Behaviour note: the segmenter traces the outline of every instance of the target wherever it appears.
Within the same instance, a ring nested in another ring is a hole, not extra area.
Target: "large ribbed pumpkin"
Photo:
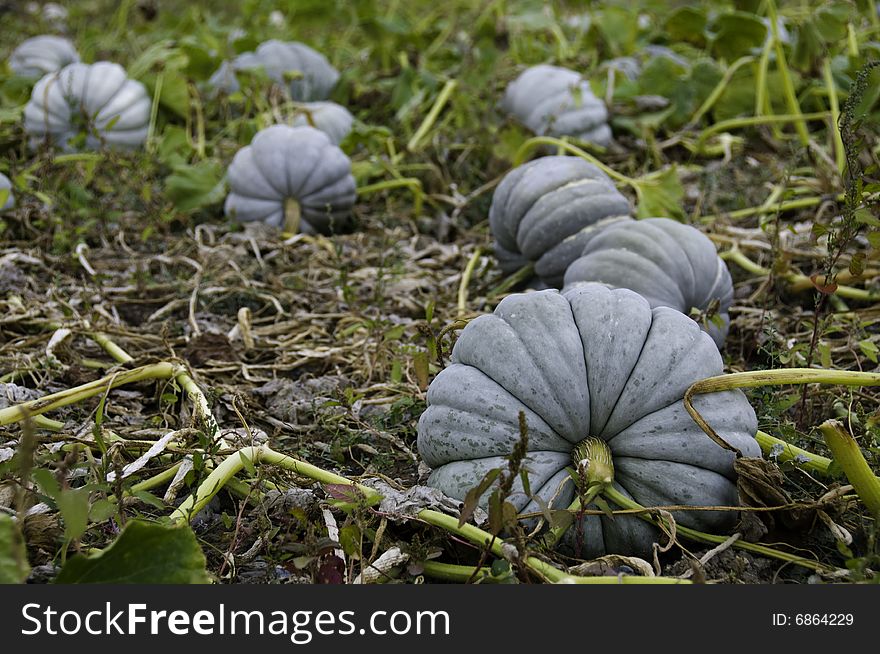
[[[668,307],[651,308],[646,299],[628,289],[610,289],[598,284],[583,284],[563,293],[553,290],[510,295],[499,304],[494,313],[473,319],[462,331],[454,347],[450,365],[433,380],[427,394],[428,406],[418,424],[418,450],[425,463],[433,469],[427,483],[459,501],[492,469],[504,467],[519,436],[518,416],[523,412],[528,429],[528,454],[525,461],[532,495],[559,509],[569,506],[576,492],[569,472],[575,447],[592,437],[604,441],[612,453],[615,488],[643,505],[731,506],[737,503],[733,453],[719,446],[694,423],[682,404],[683,394],[695,381],[722,373],[722,359],[711,338],[686,316]],[[581,555],[587,557],[608,553],[647,555],[660,532],[633,516],[584,516],[580,525],[584,539]],[[755,412],[739,390],[696,396],[695,406],[723,439],[747,456],[758,456]],[[736,512],[684,511],[673,514],[681,524],[715,533],[731,529],[736,521]],[[540,503],[525,494],[518,480],[510,500],[520,512],[540,511]]]
[[[339,231],[347,226],[356,195],[356,187],[349,158],[321,131],[309,126],[293,127],[285,125],[273,125],[257,133],[250,144],[237,152],[227,172],[227,177],[231,190],[225,202],[225,215],[242,222],[261,221],[275,227],[283,227],[295,231],[328,234]]]
[[[133,149],[141,146],[147,138],[152,102],[144,85],[127,77],[124,69],[116,63],[98,62],[93,64],[73,63],[54,73],[47,74],[37,82],[24,112],[24,126],[33,147],[46,140],[66,150],[76,149],[76,138],[83,136],[86,149],[98,149],[104,146],[122,149]]]
[[[495,252],[503,271],[512,272],[530,261],[535,263],[535,272],[549,286],[560,287],[565,271],[569,264],[581,254],[584,242],[597,228],[628,217],[631,210],[629,202],[614,186],[609,178],[597,167],[578,157],[550,156],[537,159],[517,167],[507,174],[495,190],[489,214],[490,227],[495,240]]]
[[[545,64],[541,64],[527,69],[508,85],[502,101],[502,108],[513,116],[537,135],[571,136],[581,140],[605,146],[611,142],[612,134],[607,122],[608,113],[604,103],[594,95],[588,81],[579,74],[569,69]]]
[[[669,306],[689,315],[692,310],[703,312],[713,306],[722,324],[707,321],[708,332],[720,348],[723,344],[729,328],[729,310],[733,297],[733,285],[727,266],[718,256],[713,242],[697,229],[667,218],[651,218],[637,221],[618,222],[594,234],[585,245],[581,255],[566,270],[564,281],[566,287],[583,282],[600,282],[614,287],[634,290],[646,298],[652,307]]]

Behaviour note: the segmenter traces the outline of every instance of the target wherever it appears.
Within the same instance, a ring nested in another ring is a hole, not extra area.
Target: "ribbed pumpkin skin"
[[[104,146],[119,149],[134,149],[141,146],[147,137],[152,101],[143,84],[127,78],[125,70],[116,63],[98,62],[93,64],[73,63],[54,73],[47,74],[37,82],[24,112],[24,126],[33,147],[47,139],[67,151],[74,149],[69,141],[82,131],[86,131],[85,148],[98,149]]]
[[[320,101],[316,102],[304,103],[301,106],[302,110],[297,113],[291,122],[291,126],[311,126],[325,133],[335,145],[339,145],[351,131],[354,120],[353,116],[344,106],[328,101]]]
[[[38,78],[50,73],[57,71],[66,66],[80,61],[79,54],[71,41],[62,37],[51,35],[42,35],[27,39],[20,44],[12,53],[9,60],[10,69],[19,77]]]
[[[607,147],[612,137],[610,128],[607,124],[608,114],[604,103],[594,95],[588,81],[576,72],[560,67],[542,64],[527,69],[508,85],[501,107],[537,135],[561,136],[566,135]]]
[[[0,173],[0,190],[4,190],[9,191],[5,201],[0,207],[0,211],[11,209],[15,206],[15,199],[12,193],[12,184],[10,179],[2,173]]]
[[[257,133],[250,144],[237,152],[228,170],[227,176],[231,191],[225,202],[225,212],[228,217],[244,222],[261,221],[275,227],[282,227],[285,221],[284,206],[288,198],[296,200],[300,206],[301,215],[300,232],[328,234],[339,231],[348,226],[351,209],[356,197],[356,185],[352,175],[350,159],[322,132],[312,127],[293,127],[285,125],[273,125]]]
[[[596,234],[586,243],[581,256],[569,266],[564,278],[565,288],[581,282],[600,282],[616,288],[629,288],[646,298],[652,307],[669,306],[688,315],[693,307],[704,312],[715,299],[719,301],[718,313],[724,322],[722,327],[709,323],[709,332],[718,347],[722,347],[728,331],[730,319],[728,313],[733,297],[732,281],[726,264],[718,257],[712,241],[695,228],[667,218],[652,218],[636,221],[627,221],[610,225]]]
[[[590,436],[604,440],[612,452],[617,489],[644,505],[736,505],[734,454],[715,444],[689,417],[681,399],[691,383],[723,372],[722,358],[709,336],[687,317],[668,307],[651,308],[646,300],[628,289],[610,289],[598,284],[584,284],[563,293],[553,290],[511,295],[501,301],[494,313],[476,318],[462,331],[454,347],[450,365],[433,380],[427,394],[428,406],[418,424],[418,451],[432,471],[427,483],[459,501],[493,468],[506,467],[506,459],[519,437],[518,416],[523,411],[528,428],[528,454],[526,460],[532,494],[560,509],[569,506],[576,494],[567,470],[575,444]],[[585,516],[579,525],[585,535],[581,556],[592,557],[608,553],[646,556],[660,533],[634,516]],[[748,457],[761,455],[754,437],[757,427],[755,412],[739,390],[695,397],[695,406],[721,436]],[[733,528],[736,513],[691,511],[673,514],[680,524],[715,533]],[[539,504],[525,495],[519,479],[510,498],[520,512],[540,511]]]
[[[295,42],[284,42],[273,39],[261,43],[254,52],[241,53],[233,62],[224,62],[209,80],[210,84],[215,88],[230,93],[238,91],[240,86],[235,76],[236,71],[260,68],[264,69],[269,78],[286,88],[292,100],[307,102],[327,99],[341,76],[323,55],[303,43]]]
[[[536,274],[550,286],[561,286],[566,267],[583,251],[582,241],[598,227],[628,217],[631,210],[628,200],[616,190],[610,179],[598,168],[578,157],[548,156],[524,164],[509,172],[495,190],[489,214],[490,227],[495,240],[495,251],[503,271],[512,272],[529,261],[534,261]]]

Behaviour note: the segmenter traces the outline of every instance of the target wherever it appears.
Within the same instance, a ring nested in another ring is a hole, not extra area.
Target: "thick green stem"
[[[756,97],[754,115],[759,116],[764,115],[764,109],[767,93],[767,89],[766,84],[770,53],[773,43],[773,39],[767,39],[763,48],[761,56],[759,60],[758,70],[756,78]]]
[[[381,499],[381,495],[371,488],[354,483],[344,477],[328,472],[309,464],[276,452],[265,446],[254,446],[244,448],[226,457],[224,461],[211,472],[194,493],[171,513],[170,520],[176,523],[188,522],[246,465],[255,465],[263,463],[275,465],[326,484],[351,486],[353,490],[362,495],[370,503]]]
[[[736,247],[720,254],[720,258],[733,262],[751,274],[762,276],[767,276],[771,275],[771,270],[761,266],[751,260]],[[871,302],[880,300],[880,293],[876,293],[863,289],[838,284],[834,290],[833,294],[838,296],[862,301]],[[781,278],[788,282],[792,290],[799,291],[815,289],[815,285],[810,277],[797,273],[790,272],[781,274]]]
[[[831,572],[831,568],[818,562],[771,548],[767,546],[754,543],[746,542],[741,539],[733,543],[733,547],[795,564],[813,570],[821,572]],[[649,510],[622,494],[613,487],[607,487],[604,492],[605,498],[624,509],[641,510],[645,513],[637,513],[638,517],[654,525],[658,525],[659,521],[651,516]],[[729,537],[709,534],[677,524],[674,529],[676,534],[698,542],[717,545],[726,542]]]
[[[818,120],[830,117],[830,112],[824,111],[807,114],[796,113],[781,115],[758,116],[730,119],[718,122],[708,127],[701,132],[697,140],[696,146],[698,151],[702,151],[707,140],[714,134],[732,129],[761,125],[795,122],[799,125],[805,124],[805,120]]]
[[[766,0],[769,19],[776,56],[777,65],[782,81],[783,91],[789,111],[795,117],[795,124],[802,146],[807,147],[810,139],[809,132],[797,98],[785,55],[783,44],[780,38],[776,5],[774,0]]]
[[[368,185],[361,186],[357,188],[357,195],[367,195],[378,192],[398,188],[408,188],[413,195],[414,201],[413,211],[416,216],[420,215],[425,197],[422,184],[420,180],[416,178],[394,178],[396,179],[387,180]]]
[[[424,509],[418,512],[417,517],[428,523],[460,536],[480,547],[487,548],[496,556],[506,559],[504,541],[493,535],[473,525],[465,524],[459,527],[458,518],[436,511],[428,509]],[[558,582],[571,576],[536,557],[528,556],[523,561],[530,569],[545,579],[552,582]]]
[[[529,279],[534,275],[534,263],[530,262],[507,277],[499,284],[488,292],[488,297],[495,297],[506,292],[520,283]]]
[[[840,115],[838,96],[832,73],[830,58],[826,58],[823,62],[823,78],[828,96],[831,115],[831,130],[833,137],[835,160],[839,173],[843,174],[846,166],[846,155],[844,146],[838,123]]]
[[[284,229],[285,233],[296,234],[300,233],[300,228],[302,216],[300,203],[294,198],[289,197],[284,199]]]
[[[426,561],[422,563],[423,573],[427,576],[436,579],[457,583],[466,583],[470,582],[487,583],[497,583],[490,571],[485,568],[480,568],[478,571],[474,566],[469,566],[450,564],[433,561]]]
[[[803,368],[764,370],[734,373],[707,378],[692,384],[684,394],[683,403],[690,416],[714,442],[725,449],[741,454],[738,449],[727,443],[708,423],[699,413],[693,405],[693,396],[700,394],[724,391],[741,388],[751,388],[775,385],[816,383],[836,385],[863,386],[873,386],[880,385],[880,373]]]
[[[864,457],[854,438],[845,430],[840,422],[832,419],[824,422],[819,427],[834,458],[843,470],[847,478],[852,485],[867,508],[875,517],[880,518],[880,480],[874,474]]]
[[[824,196],[803,198],[775,203],[746,208],[723,213],[724,214],[713,214],[701,216],[700,221],[708,223],[713,222],[719,218],[724,217],[731,219],[736,219],[768,214],[772,214],[816,206],[827,200],[832,199],[836,201],[842,201],[844,198],[843,194],[831,198]]]
[[[126,364],[131,362],[135,359],[123,349],[116,344],[107,336],[101,332],[89,331],[88,336],[102,347],[117,363]]]
[[[777,450],[776,460],[780,462],[794,461],[804,468],[823,475],[827,475],[832,460],[790,444],[786,441],[759,430],[756,434],[756,439],[761,448],[764,455],[768,456]]]
[[[447,81],[441,90],[429,112],[417,130],[407,144],[407,150],[410,152],[417,152],[422,141],[436,121],[440,113],[458,84],[455,79]]]
[[[595,157],[582,149],[564,140],[558,138],[545,136],[537,136],[529,139],[522,144],[513,157],[513,166],[516,167],[524,163],[528,156],[534,150],[543,145],[550,145],[580,157],[598,167],[610,177],[625,185],[636,186],[636,181],[608,167]]]
[[[265,446],[257,446],[242,449],[226,458],[202,483],[197,490],[168,517],[172,523],[188,522],[246,465],[269,464],[281,467],[325,484],[349,486],[370,504],[380,501],[382,496],[375,490],[309,464],[276,452]],[[458,518],[430,509],[423,509],[416,514],[416,518],[455,534],[480,547],[487,548],[496,556],[506,559],[510,554],[510,545],[505,546],[504,541],[473,525],[467,524],[458,526]],[[577,578],[534,556],[526,556],[524,562],[532,571],[548,581],[570,583]]]
[[[746,55],[737,60],[727,68],[720,81],[703,103],[692,116],[689,123],[694,126],[715,104],[724,92],[733,76],[741,67],[754,61],[754,57],[750,55]]]
[[[150,379],[169,379],[179,372],[178,368],[171,363],[164,362],[143,366],[127,371],[118,372],[80,386],[48,395],[44,397],[0,410],[0,426],[19,422],[30,416],[37,415],[99,395],[113,388]]]
[[[482,583],[499,583],[486,568],[482,568],[477,571],[475,567],[442,563],[433,561],[427,561],[422,564],[425,575],[436,579],[459,583],[466,583],[472,580]],[[635,575],[603,576],[586,577],[582,576],[568,575],[560,578],[556,583],[563,583],[594,585],[623,585],[657,584],[661,585],[676,584],[691,584],[690,580],[667,577],[647,577]]]

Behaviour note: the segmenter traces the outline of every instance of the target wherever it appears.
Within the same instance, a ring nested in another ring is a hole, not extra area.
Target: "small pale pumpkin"
[[[75,139],[84,133],[86,149],[98,149],[104,146],[122,149],[132,149],[141,146],[147,138],[152,102],[144,85],[137,81],[127,78],[125,70],[116,63],[98,62],[93,64],[73,63],[56,72],[47,74],[37,82],[24,112],[24,126],[33,147],[46,140],[68,151],[76,149]]]
[[[614,186],[611,181],[600,169],[578,157],[549,156],[537,159],[517,167],[507,174],[495,190],[489,214],[490,227],[495,240],[495,253],[504,272],[511,272],[533,260],[537,275],[550,286],[560,287],[566,268],[583,251],[583,241],[599,227],[627,218],[631,210],[629,202]]]
[[[537,135],[562,136],[566,135],[607,147],[612,138],[611,130],[607,123],[608,113],[604,103],[594,95],[588,81],[579,74],[568,69],[556,66],[542,64],[527,69],[508,85],[501,107]]]
[[[585,244],[581,256],[568,267],[563,279],[566,287],[582,282],[599,282],[614,287],[631,289],[643,296],[653,307],[668,306],[687,314],[694,310],[705,312],[711,308],[720,320],[720,324],[707,320],[708,331],[719,348],[723,345],[729,326],[729,311],[733,297],[733,285],[727,266],[718,256],[713,242],[697,229],[667,218],[650,218],[637,221],[621,221],[593,234]]]
[[[240,87],[236,74],[238,71],[262,68],[269,77],[287,90],[292,100],[306,102],[327,99],[340,78],[339,73],[322,54],[300,42],[287,42],[271,39],[260,44],[254,52],[242,53],[231,62],[224,62],[209,80],[212,86],[227,93],[237,92]]]
[[[433,469],[428,484],[461,501],[491,469],[504,467],[519,436],[519,414],[523,413],[528,429],[528,454],[525,460],[532,496],[527,496],[519,479],[510,500],[521,513],[540,511],[540,501],[558,509],[568,507],[576,494],[569,470],[580,453],[579,445],[591,437],[604,441],[612,455],[615,488],[643,505],[734,506],[737,502],[733,453],[717,445],[693,421],[681,402],[685,391],[694,382],[723,372],[722,358],[709,336],[683,314],[668,307],[651,308],[646,299],[627,289],[610,289],[598,284],[583,284],[563,293],[549,290],[507,296],[492,313],[472,320],[461,333],[452,351],[451,364],[434,379],[427,392],[428,405],[418,424],[418,450],[425,463]],[[568,532],[584,534],[580,555],[589,558],[609,553],[645,556],[660,533],[634,516],[589,516]],[[694,404],[722,438],[747,456],[759,456],[760,449],[754,437],[757,427],[755,412],[739,390],[696,396]],[[674,512],[679,524],[716,533],[732,528],[736,520],[735,512],[712,511]]]
[[[273,125],[257,133],[250,144],[237,152],[228,170],[227,177],[231,190],[225,202],[225,215],[242,222],[261,221],[272,226],[307,233],[331,234],[346,227],[357,193],[349,159],[322,131],[306,126]]]
[[[61,69],[69,64],[79,62],[81,58],[72,42],[66,38],[52,35],[42,35],[26,39],[12,52],[9,61],[9,67],[18,77],[38,78]]]
[[[304,103],[298,106],[296,114],[291,122],[292,126],[311,126],[325,133],[335,145],[339,145],[351,131],[354,121],[354,117],[344,106],[328,101],[319,101],[317,102]]]

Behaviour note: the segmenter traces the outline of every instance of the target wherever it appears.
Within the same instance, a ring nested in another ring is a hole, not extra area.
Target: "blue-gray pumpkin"
[[[73,63],[56,72],[47,74],[36,83],[24,111],[24,126],[33,148],[46,140],[68,151],[76,149],[77,138],[83,138],[86,149],[99,149],[103,147],[122,149],[134,149],[142,146],[147,137],[151,114],[152,100],[143,84],[128,78],[124,69],[116,63],[98,62],[93,64]]]
[[[335,145],[339,145],[351,131],[354,121],[353,115],[344,107],[336,103],[325,101],[298,104],[296,113],[290,122],[291,126],[311,126],[325,133]]]
[[[432,470],[428,484],[461,501],[491,469],[503,468],[520,436],[519,415],[523,413],[528,430],[528,453],[525,460],[532,496],[527,496],[519,479],[510,500],[521,513],[539,512],[542,503],[566,509],[577,494],[570,472],[577,447],[591,437],[606,442],[612,456],[615,488],[643,505],[736,506],[737,497],[734,453],[716,444],[693,421],[683,406],[683,394],[694,382],[723,372],[722,358],[710,337],[685,315],[668,307],[651,308],[647,300],[627,289],[610,289],[598,284],[582,284],[564,293],[550,290],[507,296],[492,313],[472,320],[461,333],[452,351],[451,364],[434,379],[427,392],[427,407],[418,424],[418,452]],[[583,533],[583,558],[610,553],[645,556],[659,537],[657,529],[633,516],[589,516],[568,531],[571,539]],[[759,456],[756,416],[743,393],[737,390],[696,396],[694,406],[724,440],[747,456]],[[717,534],[732,529],[738,517],[736,511],[682,511],[672,514],[680,524]]]
[[[244,70],[263,69],[268,77],[286,89],[292,100],[306,102],[327,99],[340,78],[339,73],[322,54],[301,42],[287,42],[271,39],[260,44],[254,52],[243,53],[230,62],[224,62],[208,82],[216,89],[229,93],[238,92],[240,85],[235,73]]]
[[[652,307],[667,306],[689,315],[695,310],[704,313],[712,308],[719,321],[707,320],[705,326],[719,348],[723,346],[730,324],[729,310],[733,299],[733,285],[727,266],[718,256],[711,240],[694,227],[666,218],[650,218],[637,221],[620,221],[590,235],[585,241],[581,256],[572,262],[565,273],[564,282],[566,287],[585,282],[600,282],[616,288],[628,288],[642,295]]]
[[[608,113],[604,102],[595,96],[588,81],[579,74],[569,69],[545,64],[541,64],[527,69],[507,86],[501,107],[537,135],[568,136],[603,146],[610,144],[613,136],[607,123]]]
[[[495,190],[489,214],[490,227],[495,240],[495,252],[503,271],[511,272],[530,262],[534,262],[536,274],[549,286],[560,287],[568,265],[582,254],[584,240],[602,226],[628,218],[631,211],[630,203],[614,186],[610,179],[600,169],[579,157],[547,156],[529,162],[517,167],[507,174]]]
[[[43,35],[25,39],[12,53],[9,60],[9,67],[17,76],[29,78],[39,78],[45,75],[59,70],[69,64],[79,62],[80,58],[76,49],[72,42],[66,38],[52,35]]]
[[[286,125],[273,125],[257,133],[250,144],[237,152],[227,172],[230,191],[225,203],[225,215],[242,222],[261,221],[275,227],[306,233],[328,234],[340,231],[348,226],[351,209],[356,199],[356,186],[349,158],[321,131],[309,126],[293,127]]]

